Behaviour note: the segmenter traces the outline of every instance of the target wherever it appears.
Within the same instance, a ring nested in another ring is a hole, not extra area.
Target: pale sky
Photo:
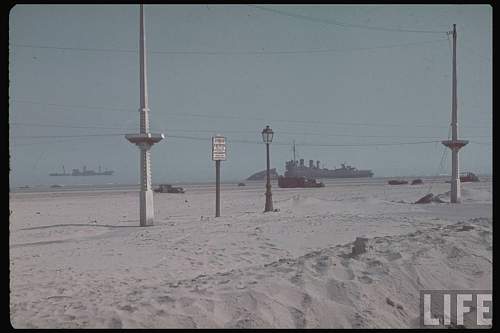
[[[215,175],[214,163],[210,158],[210,136],[220,133],[228,139],[228,160],[222,163],[222,181],[240,180],[265,168],[265,150],[260,133],[267,124],[275,131],[275,138],[271,148],[271,163],[282,175],[286,159],[291,159],[291,142],[296,140],[298,158],[320,160],[325,167],[332,168],[346,162],[360,169],[371,169],[377,177],[450,174],[450,155],[447,151],[444,167],[439,168],[444,149],[439,141],[447,138],[451,115],[451,37],[445,34],[457,23],[458,102],[459,136],[472,142],[461,150],[461,171],[490,174],[492,169],[492,8],[488,5],[263,5],[145,5],[149,95],[151,129],[166,133],[166,139],[152,148],[153,183],[184,181],[212,181]],[[15,5],[10,14],[9,101],[11,185],[68,183],[138,183],[139,151],[122,134],[139,132],[139,5]],[[63,164],[67,171],[84,166],[97,170],[99,165],[116,171],[114,176],[79,179],[72,177],[49,177],[48,172],[60,172]]]

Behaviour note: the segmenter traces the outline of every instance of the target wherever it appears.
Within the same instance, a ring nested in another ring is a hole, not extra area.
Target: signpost
[[[225,137],[218,135],[213,137],[212,138],[212,158],[216,163],[216,210],[215,217],[220,217],[220,161],[226,161],[226,150]]]

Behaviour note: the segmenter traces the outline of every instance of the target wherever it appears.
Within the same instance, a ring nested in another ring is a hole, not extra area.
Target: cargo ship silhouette
[[[76,169],[72,169],[72,173],[66,173],[64,166],[62,166],[63,172],[61,173],[50,173],[49,176],[95,176],[106,175],[108,176],[113,175],[114,171],[113,170],[109,170],[101,171],[101,166],[99,166],[98,172],[97,172],[93,170],[87,170],[86,166],[84,164],[82,172],[78,168]]]

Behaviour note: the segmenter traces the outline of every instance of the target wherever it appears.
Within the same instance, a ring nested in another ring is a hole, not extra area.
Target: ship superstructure
[[[316,166],[313,160],[309,160],[309,164],[307,167],[304,163],[304,159],[296,160],[295,155],[295,143],[293,146],[293,159],[286,162],[285,165],[285,177],[295,177],[316,178],[353,178],[372,177],[374,173],[370,170],[359,170],[352,166],[342,163],[340,168],[330,169],[320,167],[320,161],[316,161]]]
[[[316,166],[313,160],[309,160],[309,166],[304,166],[304,159],[300,159],[300,161],[291,160],[286,162],[285,166],[286,170],[284,176],[289,177],[321,178],[351,178],[372,177],[374,173],[370,170],[359,170],[356,168],[342,163],[340,168],[333,169],[321,168],[320,165],[320,161],[316,161]]]
[[[82,171],[79,170],[81,169],[75,168],[77,169],[72,169],[72,173],[66,173],[63,165],[63,173],[51,173],[48,175],[53,176],[98,176],[103,175],[108,176],[113,175],[114,171],[112,170],[107,170],[101,171],[101,166],[99,166],[99,168],[97,172],[96,171],[87,169],[85,165],[84,164]]]

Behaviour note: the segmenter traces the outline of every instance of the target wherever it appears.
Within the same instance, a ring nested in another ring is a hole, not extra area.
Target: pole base
[[[274,211],[273,206],[272,197],[271,193],[266,193],[266,199],[265,208],[264,212],[270,212]]]
[[[153,190],[140,190],[140,226],[150,226],[154,225],[154,215],[153,194]]]
[[[461,203],[461,186],[460,179],[452,179],[451,182],[451,188],[450,199],[450,203]]]

